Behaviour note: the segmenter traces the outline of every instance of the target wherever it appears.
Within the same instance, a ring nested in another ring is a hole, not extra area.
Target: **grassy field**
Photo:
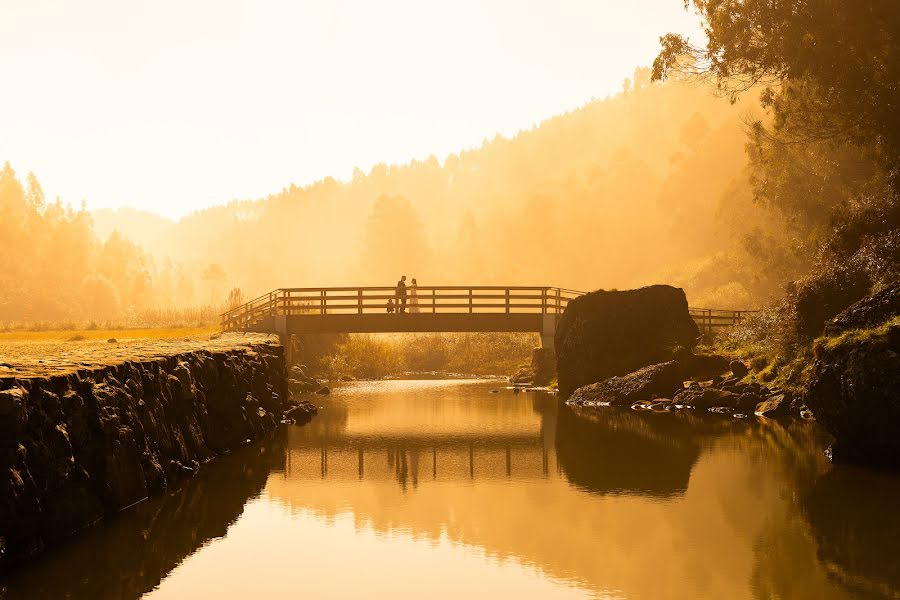
[[[106,365],[114,365],[130,360],[141,360],[199,350],[227,350],[261,342],[278,341],[274,337],[263,334],[221,333],[214,327],[182,327],[178,328],[141,328],[137,329],[119,328],[83,330],[52,330],[36,332],[19,331],[0,333],[0,377],[29,377],[69,373],[80,369]]]
[[[0,331],[0,344],[11,343],[101,341],[105,342],[110,339],[123,340],[157,340],[202,337],[207,337],[216,333],[220,330],[218,326],[209,325],[202,327],[133,328],[73,329],[52,329],[36,331],[21,329],[15,329],[7,331]]]

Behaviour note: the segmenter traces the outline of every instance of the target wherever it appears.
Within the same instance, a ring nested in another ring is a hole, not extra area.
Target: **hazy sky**
[[[85,199],[89,208],[133,206],[176,217],[209,205],[274,193],[291,183],[305,184],[330,175],[347,179],[356,165],[366,171],[379,162],[401,162],[434,154],[440,158],[500,133],[509,135],[558,113],[617,91],[636,66],[649,64],[658,51],[658,36],[670,30],[700,36],[696,17],[684,11],[682,0],[457,0],[441,2],[422,0],[301,1],[297,0],[0,0],[0,161],[9,160],[21,175],[34,170],[48,195],[76,204]]]

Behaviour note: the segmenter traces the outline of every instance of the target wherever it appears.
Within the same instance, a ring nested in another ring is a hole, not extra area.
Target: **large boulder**
[[[578,388],[569,399],[569,403],[575,405],[595,405],[628,406],[637,401],[658,398],[669,398],[683,388],[682,367],[675,360],[646,367],[621,377],[615,376],[603,381]]]
[[[834,458],[869,463],[876,463],[900,469],[900,437],[897,432],[900,421],[900,326],[895,325],[869,330],[857,335],[852,333],[835,338],[824,338],[815,345],[813,370],[806,396],[806,402],[818,421],[837,439],[833,451]]]
[[[680,348],[692,348],[699,336],[698,328],[688,312],[688,304],[683,290],[667,285],[655,285],[634,290],[620,291],[596,291],[572,300],[568,305],[558,325],[555,341],[559,387],[562,397],[566,398],[579,387],[630,373],[644,367],[672,360]]]

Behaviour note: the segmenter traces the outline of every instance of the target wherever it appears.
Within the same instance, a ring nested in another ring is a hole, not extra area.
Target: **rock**
[[[551,348],[534,348],[532,354],[531,369],[533,374],[532,381],[534,386],[548,386],[556,375],[556,357],[555,350]]]
[[[349,382],[356,381],[356,378],[352,376],[346,375],[342,376],[341,376],[340,380],[344,382]]]
[[[611,377],[601,382],[581,387],[574,392],[568,402],[574,405],[595,405],[628,406],[638,401],[671,396],[681,389],[683,385],[680,365],[675,360],[646,367],[620,377]]]
[[[656,285],[629,291],[596,291],[574,299],[568,305],[558,324],[555,339],[559,388],[563,397],[567,397],[578,388],[616,376],[622,376],[647,366],[672,361],[680,348],[692,348],[699,336],[698,328],[689,314],[684,290],[664,285]]]
[[[16,441],[26,422],[25,405],[27,394],[25,390],[19,387],[15,387],[0,391],[0,446],[14,447],[12,443]]]
[[[733,360],[729,363],[729,367],[734,377],[739,380],[746,376],[749,372],[749,368],[740,360]]]
[[[780,393],[769,397],[758,404],[754,412],[758,416],[774,418],[787,416],[791,414],[790,405],[791,407],[791,395],[787,393]]]
[[[532,371],[526,367],[522,367],[510,378],[510,382],[514,385],[531,385],[534,379],[534,375]]]
[[[110,338],[106,341],[109,343],[117,343],[117,339],[115,338]]]
[[[730,367],[730,362],[728,358],[724,356],[712,354],[689,354],[686,359],[681,359],[685,366],[685,376],[703,380],[719,378],[720,382],[723,374],[729,371]]]
[[[825,336],[834,336],[853,329],[866,329],[876,327],[900,315],[900,280],[876,293],[866,297],[847,308],[826,324],[825,331]]]
[[[841,264],[814,278],[802,282],[797,286],[795,303],[796,309],[796,324],[797,332],[801,340],[811,340],[823,334],[826,322],[835,317],[847,308],[867,295],[871,287],[871,281],[866,273],[853,265]]]
[[[313,416],[317,414],[317,409],[315,405],[307,401],[302,401],[295,406],[284,412],[284,418],[296,424],[304,424],[311,420]]]
[[[740,394],[734,406],[735,410],[744,413],[755,413],[758,405],[762,400],[759,395],[752,392],[745,392]]]
[[[832,452],[835,459],[882,465],[895,469],[900,468],[900,437],[896,434],[900,419],[900,326],[896,326],[870,331],[864,336],[845,336],[820,340],[814,347],[814,362],[805,400],[819,422],[837,439]]]
[[[315,394],[322,395],[328,395],[332,392],[328,386],[323,386],[323,387],[317,390]]]
[[[692,386],[685,389],[674,396],[673,403],[681,405],[687,405],[700,410],[707,410],[714,407],[734,408],[737,404],[739,399],[738,395],[734,393],[710,387]]]

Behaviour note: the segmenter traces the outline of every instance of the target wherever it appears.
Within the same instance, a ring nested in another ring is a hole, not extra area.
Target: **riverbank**
[[[2,358],[4,370],[0,375],[0,564],[30,556],[82,529],[156,493],[179,479],[191,476],[205,463],[272,432],[280,422],[288,399],[286,367],[282,347],[270,336],[229,334],[168,339],[142,339],[107,342],[84,340],[57,346],[55,353],[26,340],[21,346],[22,352],[12,357],[6,344]]]

